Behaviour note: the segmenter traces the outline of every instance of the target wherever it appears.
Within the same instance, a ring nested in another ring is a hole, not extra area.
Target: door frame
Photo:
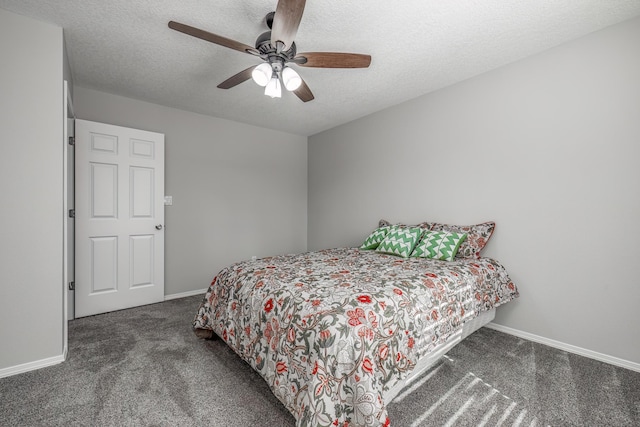
[[[71,130],[69,128],[69,120],[75,120],[75,115],[68,81],[64,80],[63,85],[63,97],[64,101],[63,112],[63,205],[63,269],[62,286],[63,304],[62,311],[63,333],[63,359],[66,360],[68,352],[68,320],[73,319],[73,312],[69,313],[70,302],[73,297],[73,291],[69,290],[69,281],[70,273],[73,269],[74,254],[69,255],[69,200],[69,196],[74,197],[74,193],[73,182],[68,179],[69,173],[74,173],[75,166],[68,162],[69,151],[74,149],[69,143],[69,138]]]

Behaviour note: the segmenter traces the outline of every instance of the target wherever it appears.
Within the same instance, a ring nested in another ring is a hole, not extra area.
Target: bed
[[[267,382],[275,395],[295,417],[298,426],[372,426],[389,425],[386,406],[417,372],[421,372],[464,337],[492,319],[495,308],[517,297],[518,292],[503,266],[494,259],[483,257],[456,257],[449,261],[419,257],[401,257],[393,254],[359,248],[336,248],[294,255],[278,256],[237,263],[225,268],[215,276],[198,310],[193,325],[197,335],[205,338],[220,337]]]

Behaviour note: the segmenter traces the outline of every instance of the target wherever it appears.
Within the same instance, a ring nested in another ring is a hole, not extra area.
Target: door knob
[[[155,226],[156,230],[162,230],[163,227],[162,224],[159,224]]]

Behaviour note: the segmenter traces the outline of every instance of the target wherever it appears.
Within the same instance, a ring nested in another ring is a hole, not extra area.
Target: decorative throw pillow
[[[386,253],[397,255],[406,258],[410,255],[421,236],[423,231],[419,228],[404,228],[393,226],[383,240],[376,249],[376,251]]]
[[[392,225],[389,221],[382,219],[379,222],[379,227],[392,226]]]
[[[420,228],[423,230],[430,230],[431,227],[433,223],[429,222],[423,222],[416,225],[396,224],[392,224],[388,221],[384,219],[381,219],[378,226],[380,227],[389,226],[393,226],[407,228]]]
[[[467,234],[462,234],[453,232],[441,231],[425,231],[421,240],[411,254],[412,257],[422,257],[448,261],[452,261],[456,255],[462,242],[467,238]]]
[[[360,247],[360,249],[376,249],[383,240],[388,233],[391,227],[387,226],[384,226],[377,229],[371,233]]]
[[[480,224],[465,226],[455,225],[451,225],[436,223],[432,225],[431,231],[446,231],[460,233],[466,233],[467,237],[460,247],[456,255],[457,258],[469,258],[476,259],[480,257],[480,251],[485,247],[495,228],[495,222],[486,222]]]

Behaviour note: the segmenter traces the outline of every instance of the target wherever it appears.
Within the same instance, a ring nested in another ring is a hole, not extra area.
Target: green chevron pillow
[[[461,245],[456,256],[458,258],[463,258],[476,259],[480,257],[481,250],[485,247],[493,233],[495,228],[495,222],[492,221],[479,224],[466,226],[435,223],[432,224],[431,231],[436,231],[455,232],[460,234],[464,233],[467,234],[467,238]]]
[[[383,240],[375,250],[379,252],[387,253],[400,256],[405,258],[409,257],[423,232],[420,228],[412,228],[392,227]]]
[[[360,247],[360,249],[376,249],[383,240],[388,233],[391,227],[385,226],[377,229],[371,233]]]
[[[442,231],[425,231],[422,239],[411,254],[412,257],[422,257],[448,261],[453,261],[460,246],[468,235],[459,233]]]

